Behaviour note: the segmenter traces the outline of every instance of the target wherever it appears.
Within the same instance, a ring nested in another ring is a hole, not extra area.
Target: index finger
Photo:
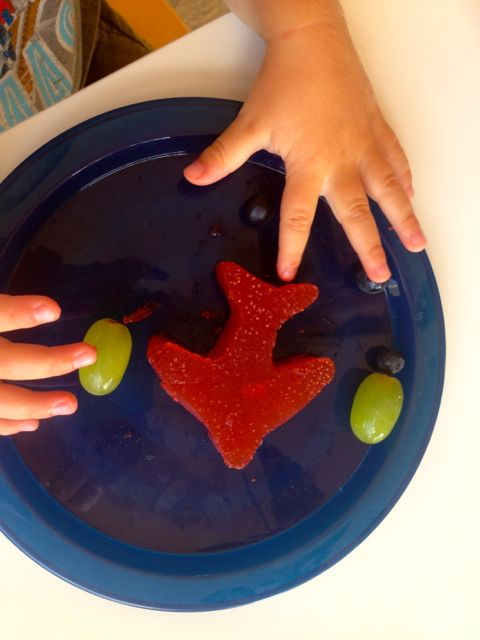
[[[18,329],[29,328],[48,322],[51,322],[58,319],[61,313],[59,305],[53,300],[45,296],[35,295],[18,295],[0,294],[0,332],[10,331]]]
[[[279,250],[277,264],[277,270],[280,278],[285,281],[293,280],[300,264],[309,236],[311,227],[317,207],[320,189],[318,172],[311,168],[305,167],[290,169],[287,166],[286,182],[282,198],[280,216],[279,243]]]

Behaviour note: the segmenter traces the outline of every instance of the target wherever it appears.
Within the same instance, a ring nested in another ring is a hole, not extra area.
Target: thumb
[[[237,169],[254,153],[263,147],[263,140],[257,128],[250,123],[246,123],[244,118],[238,116],[231,125],[191,164],[185,168],[184,173],[185,178],[195,185],[209,185],[223,178]]]

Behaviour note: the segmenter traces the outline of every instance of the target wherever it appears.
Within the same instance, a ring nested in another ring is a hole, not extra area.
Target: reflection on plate
[[[93,321],[104,316],[117,318],[150,301],[159,305],[150,318],[132,326],[133,357],[123,383],[110,397],[91,397],[83,391],[76,376],[33,382],[33,388],[68,387],[78,395],[81,407],[74,417],[53,419],[34,434],[24,434],[0,441],[0,522],[3,532],[36,561],[77,586],[116,600],[147,607],[178,610],[206,610],[242,604],[289,588],[326,569],[362,541],[396,502],[417,467],[433,429],[443,383],[444,341],[442,313],[434,278],[426,256],[406,253],[375,208],[394,277],[386,295],[368,296],[355,287],[356,256],[322,200],[298,280],[315,283],[320,289],[319,301],[281,328],[275,353],[279,358],[305,352],[333,357],[337,370],[335,381],[297,416],[268,436],[252,462],[242,472],[226,468],[201,425],[162,391],[145,357],[147,338],[158,329],[190,348],[204,353],[212,346],[229,312],[213,272],[218,260],[233,260],[263,279],[274,283],[278,217],[257,228],[246,225],[241,212],[254,194],[264,194],[277,210],[284,181],[280,159],[260,152],[235,173],[212,187],[193,187],[182,178],[183,167],[233,119],[240,105],[222,100],[177,99],[135,105],[97,117],[59,136],[23,163],[0,187],[0,268],[2,288],[12,293],[43,293],[57,299],[64,310],[60,322],[16,334],[15,338],[54,344],[79,340]],[[377,346],[393,344],[405,354],[407,365],[400,375],[407,400],[399,423],[387,441],[369,449],[349,432],[349,411],[355,388],[368,370],[369,352]]]

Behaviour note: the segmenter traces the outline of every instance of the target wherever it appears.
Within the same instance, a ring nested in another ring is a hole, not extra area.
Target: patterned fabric
[[[81,80],[81,42],[79,6],[77,0],[0,0],[0,132],[18,123],[37,112],[63,99],[78,88]]]

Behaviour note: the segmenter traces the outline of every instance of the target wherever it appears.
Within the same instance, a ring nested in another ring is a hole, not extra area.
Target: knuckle
[[[370,215],[370,211],[368,206],[366,202],[362,199],[358,199],[350,202],[346,207],[345,220],[347,222],[356,224],[364,222]]]
[[[378,122],[379,126],[377,130],[379,136],[383,142],[391,148],[396,147],[400,148],[400,144],[397,136],[393,128],[389,124],[383,117],[380,112],[380,118]]]
[[[380,183],[380,188],[381,192],[385,193],[389,193],[398,189],[399,186],[397,177],[393,171],[388,171],[383,177]]]
[[[250,118],[245,112],[240,111],[236,119],[236,124],[240,126],[244,135],[251,137],[257,137],[262,131],[262,126],[257,119]]]
[[[383,248],[380,244],[375,244],[369,248],[366,252],[365,257],[370,264],[377,264],[385,260],[385,254]]]
[[[391,153],[392,161],[396,166],[402,180],[403,179],[411,179],[412,175],[407,156],[403,148],[398,139],[394,136],[391,143]]]
[[[408,209],[404,214],[402,221],[402,225],[406,228],[410,228],[410,229],[418,226],[418,222],[416,217],[412,209]]]
[[[390,143],[393,151],[400,156],[401,156],[402,160],[406,162],[406,156],[403,148],[398,139],[392,131],[392,135],[390,137]]]
[[[399,141],[393,129],[387,124],[386,124],[384,129],[382,133],[387,144],[393,149],[397,150],[401,150],[401,146]]]
[[[216,164],[223,168],[226,166],[226,160],[227,154],[225,145],[221,139],[222,138],[217,138],[207,150],[206,153],[210,160]]]
[[[300,233],[308,233],[311,225],[311,218],[308,213],[304,210],[298,209],[290,212],[286,217],[285,223],[288,230]]]

